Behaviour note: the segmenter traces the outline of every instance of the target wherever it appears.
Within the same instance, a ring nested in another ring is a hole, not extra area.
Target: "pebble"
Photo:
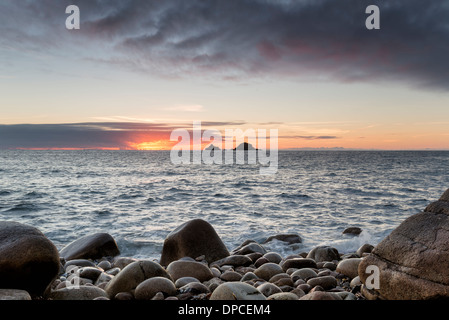
[[[220,276],[220,280],[221,279],[225,281],[240,281],[242,277],[242,275],[234,271],[226,271]]]
[[[107,260],[102,260],[104,261],[100,261],[97,265],[97,267],[102,269],[106,271],[107,270],[111,269],[112,268],[112,264]]]
[[[295,268],[299,269],[304,268],[317,268],[317,264],[316,263],[313,259],[307,258],[293,258],[291,259],[285,260],[283,264],[282,265],[282,269],[286,271],[290,268]]]
[[[254,272],[258,277],[267,281],[276,274],[283,273],[283,269],[277,264],[269,262],[264,264],[257,268]]]
[[[295,280],[298,278],[303,280],[307,280],[311,278],[314,278],[318,276],[316,272],[313,269],[309,268],[303,268],[297,270],[291,274],[292,279]]]
[[[191,277],[181,277],[175,281],[175,286],[176,288],[180,288],[192,282],[196,282],[200,283],[200,282],[197,278]]]
[[[282,292],[280,293],[276,293],[271,295],[266,299],[269,300],[299,300],[299,298],[296,294],[289,292]]]
[[[265,248],[253,241],[247,241],[228,256],[208,264],[201,255],[197,258],[183,257],[174,261],[165,267],[154,261],[136,259],[129,257],[102,258],[99,262],[86,259],[79,259],[66,261],[58,278],[52,283],[50,292],[46,298],[58,300],[106,300],[110,299],[119,300],[264,300],[354,300],[363,298],[363,288],[357,273],[358,265],[362,259],[357,255],[369,253],[373,247],[367,244],[360,247],[357,253],[338,254],[335,248],[327,246],[316,247],[310,252],[305,252],[290,255],[284,258],[277,252],[266,252]],[[0,288],[0,300],[2,291]]]
[[[250,272],[245,273],[242,277],[240,281],[244,282],[245,281],[253,280],[254,279],[258,279],[259,277],[253,272],[250,271]]]
[[[282,291],[278,286],[272,283],[268,282],[266,282],[257,287],[257,288],[263,295],[267,297],[272,295],[273,294],[277,293],[281,293]]]
[[[164,295],[169,296],[176,295],[177,289],[172,281],[164,277],[153,277],[148,279],[147,279],[142,282],[136,287],[134,295],[137,300],[150,300],[159,292],[163,293]]]
[[[350,259],[345,259],[339,262],[337,266],[336,271],[347,276],[352,279],[358,276],[358,267],[360,263],[363,260],[360,258],[348,258]]]
[[[116,294],[114,298],[116,300],[134,300],[134,297],[132,293],[128,292],[120,292]]]
[[[171,262],[167,267],[166,270],[173,280],[175,281],[180,278],[189,276],[196,278],[201,282],[206,281],[214,277],[212,271],[205,265],[199,262],[191,261],[184,261],[179,260]]]
[[[270,262],[276,263],[279,264],[282,260],[282,256],[279,254],[275,252],[269,252],[263,255],[264,259],[265,258]]]
[[[257,289],[250,285],[246,283],[240,282],[227,282],[218,286],[212,293],[209,300],[266,300],[266,297]]]
[[[336,287],[338,283],[337,284],[337,280],[334,277],[330,276],[321,276],[323,277],[318,277],[312,278],[307,281],[307,285],[308,284],[313,287],[317,286],[321,286],[324,290],[327,290]]]

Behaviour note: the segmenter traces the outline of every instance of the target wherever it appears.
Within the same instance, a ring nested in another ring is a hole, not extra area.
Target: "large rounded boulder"
[[[116,242],[110,234],[106,233],[96,233],[94,234],[87,235],[76,240],[65,246],[60,252],[60,256],[65,258],[66,260],[81,259],[98,259],[103,257],[119,255],[120,251],[119,250]]]
[[[160,265],[167,266],[172,262],[184,257],[196,258],[204,255],[206,261],[210,263],[228,256],[230,255],[228,250],[212,226],[207,222],[201,219],[194,219],[181,225],[168,235],[164,242],[160,261]]]
[[[364,283],[368,297],[393,300],[415,300],[445,298],[449,298],[449,189],[438,201],[431,204],[422,212],[409,217],[404,221],[373,249],[371,253],[363,259],[358,268],[360,280]]]
[[[59,272],[60,264],[58,251],[54,244],[40,231],[34,227],[15,222],[5,221],[0,221],[0,288],[15,289],[20,289],[25,290],[33,296],[38,296],[42,295],[51,282],[56,278]]]

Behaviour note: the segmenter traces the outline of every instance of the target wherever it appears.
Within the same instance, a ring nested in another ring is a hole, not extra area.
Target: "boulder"
[[[262,256],[270,262],[271,262],[279,264],[282,260],[282,256],[279,254],[275,252],[268,252]]]
[[[283,262],[282,264],[282,268],[285,272],[286,271],[291,268],[301,269],[302,268],[317,268],[317,264],[316,264],[315,260],[308,258],[291,258],[293,259],[288,259]]]
[[[254,274],[260,278],[265,280],[267,281],[275,275],[278,274],[283,273],[283,269],[277,264],[269,262],[262,265],[255,270],[254,269]]]
[[[319,277],[315,277],[308,280],[307,283],[308,284],[313,287],[319,286],[323,288],[324,290],[328,290],[333,288],[337,286],[337,279],[332,276],[323,276]]]
[[[136,287],[134,295],[137,300],[151,300],[158,292],[162,292],[166,296],[171,296],[176,295],[177,289],[172,281],[164,277],[152,277],[142,282]]]
[[[193,277],[184,277],[177,279],[175,282],[175,287],[178,288],[182,287],[188,284],[194,282],[199,283],[201,282],[197,279]]]
[[[26,291],[32,296],[41,296],[47,288],[58,275],[60,268],[60,263],[58,251],[54,244],[41,232],[37,228],[19,223],[7,221],[0,221],[0,288],[8,288],[21,289]]]
[[[340,261],[337,266],[336,271],[352,279],[358,276],[358,267],[359,265],[362,260],[361,258],[348,258],[350,259],[345,259]]]
[[[356,253],[359,257],[363,257],[363,255],[371,252],[374,248],[374,246],[370,244],[365,244],[360,247],[359,248],[356,252]]]
[[[97,233],[88,235],[78,239],[72,242],[60,250],[60,256],[65,258],[66,260],[81,259],[98,259],[103,257],[112,256],[110,257],[116,256],[120,254],[117,244],[112,236],[107,233]]]
[[[205,264],[198,262],[194,261],[178,260],[179,261],[174,261],[169,264],[166,270],[173,280],[174,281],[184,277],[192,277],[197,279],[201,282],[209,280],[214,277],[212,272]]]
[[[343,234],[355,235],[359,235],[362,231],[362,229],[358,227],[349,227],[345,229],[342,233]]]
[[[449,189],[439,200],[429,205],[424,211],[411,216],[404,221],[374,248],[370,254],[363,259],[359,266],[358,271],[361,282],[365,284],[372,297],[393,300],[418,300],[444,298],[449,298]],[[370,266],[378,267],[378,286],[374,280],[375,274],[367,271]]]
[[[256,253],[261,253],[259,254],[263,255],[268,252],[265,248],[256,242],[252,240],[247,240],[238,247],[233,250],[232,253],[234,255],[244,255]]]
[[[278,235],[271,236],[266,239],[263,243],[267,243],[271,241],[276,240],[288,243],[289,244],[302,243],[302,239],[299,235],[295,234],[276,234]]]
[[[340,257],[337,249],[329,246],[319,246],[314,248],[308,253],[307,258],[311,258],[312,259],[316,262],[331,261],[336,260],[340,260]]]
[[[224,244],[212,226],[207,222],[201,219],[194,219],[181,225],[168,235],[164,242],[160,261],[160,265],[167,266],[172,262],[186,256],[194,258],[204,255],[204,259],[210,263],[223,258],[229,256],[229,252]]]
[[[252,260],[247,256],[243,255],[231,255],[229,256],[211,263],[211,265],[215,265],[220,267],[224,265],[241,266],[248,266],[252,264]]]
[[[149,278],[156,277],[165,277],[172,280],[168,273],[157,263],[152,261],[146,260],[142,260],[131,263],[124,268],[114,277],[109,281],[105,288],[105,290],[110,298],[114,298],[117,293],[122,292],[129,292],[137,287],[140,283]]]
[[[64,288],[52,291],[49,295],[48,298],[52,300],[93,300],[96,298],[102,297],[107,298],[108,296],[104,290],[95,286],[80,286],[78,287]]]
[[[282,291],[278,286],[274,284],[269,282],[266,282],[257,287],[257,288],[264,296],[268,297],[276,293],[281,293]]]
[[[246,283],[240,282],[228,282],[219,285],[213,292],[210,297],[210,300],[266,300],[266,297],[262,293],[252,286]]]
[[[318,276],[316,272],[311,268],[302,268],[297,270],[296,270],[291,274],[291,278],[295,281],[298,279],[301,279],[306,281],[311,278],[317,277]]]

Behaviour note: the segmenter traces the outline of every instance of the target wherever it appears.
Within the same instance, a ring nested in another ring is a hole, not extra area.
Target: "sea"
[[[365,243],[376,245],[408,217],[421,211],[430,203],[437,200],[449,186],[449,151],[279,151],[276,173],[261,175],[259,163],[227,164],[173,164],[169,151],[41,150],[0,150],[0,220],[21,222],[38,228],[60,249],[80,237],[98,232],[107,232],[115,238],[122,255],[142,259],[159,260],[162,251],[164,240],[168,234],[184,222],[198,218],[209,221],[230,251],[248,239],[263,243],[268,237],[280,234],[297,234],[302,238],[302,243],[290,244],[276,240],[262,244],[269,251],[275,251],[284,256],[307,251],[318,245],[334,246],[341,253],[352,253]],[[358,236],[342,234],[346,228],[355,226],[364,230]]]

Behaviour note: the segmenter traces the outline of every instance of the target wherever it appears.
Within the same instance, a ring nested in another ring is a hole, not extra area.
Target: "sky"
[[[115,0],[38,0],[28,1],[0,0],[0,149],[133,149],[146,150],[169,149],[177,142],[169,140],[173,130],[182,128],[192,133],[193,121],[201,121],[203,130],[277,130],[279,149],[301,148],[410,149],[449,149],[449,2],[444,0],[206,0],[165,0],[161,1]],[[73,4],[80,8],[80,30],[66,29],[66,7]],[[372,3],[380,8],[380,29],[368,30],[364,24],[369,15],[364,11]],[[211,141],[203,141],[203,147]]]

